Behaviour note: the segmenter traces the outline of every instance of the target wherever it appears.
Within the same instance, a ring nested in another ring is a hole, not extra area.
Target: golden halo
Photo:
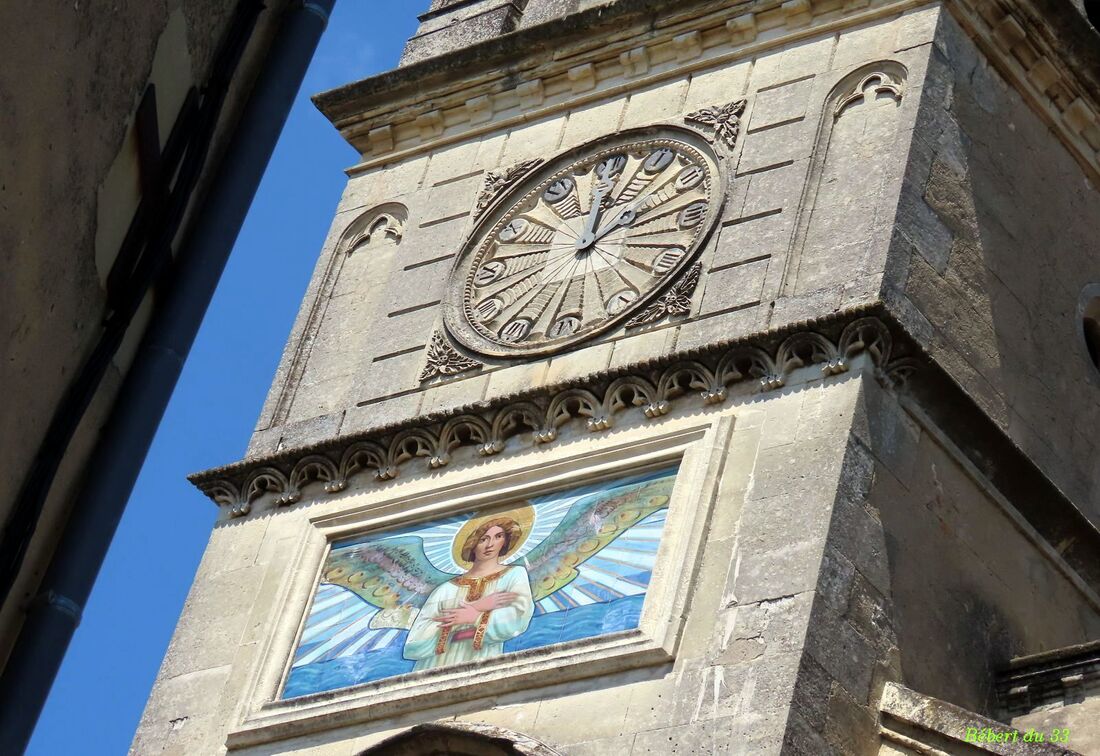
[[[512,509],[474,514],[460,529],[452,542],[452,557],[457,565],[466,569],[470,568],[473,563],[463,558],[461,554],[461,550],[467,539],[481,524],[488,520],[500,518],[510,518],[518,524],[521,534],[517,542],[510,545],[509,552],[503,559],[509,559],[516,554],[530,535],[535,518],[535,510],[530,504]]]

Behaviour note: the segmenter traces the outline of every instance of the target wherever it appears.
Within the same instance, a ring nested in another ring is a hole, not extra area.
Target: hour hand
[[[614,218],[598,231],[593,236],[590,244],[594,244],[619,227],[628,226],[634,221],[637,215],[637,210],[636,206],[632,204],[622,209]]]

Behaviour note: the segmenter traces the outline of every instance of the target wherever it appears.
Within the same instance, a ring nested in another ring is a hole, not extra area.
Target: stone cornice
[[[709,0],[679,3],[673,12],[660,0],[619,0],[372,77],[316,96],[314,102],[364,158],[351,174],[531,120],[545,117],[618,93],[651,85],[809,37],[900,14],[909,8],[936,4],[927,0],[758,0],[730,5]],[[1028,100],[1095,181],[1100,176],[1100,37],[1069,0],[948,0],[944,3],[1000,71]]]
[[[947,7],[1000,73],[1029,103],[1094,181],[1100,180],[1100,35],[1068,0],[952,0]]]
[[[649,86],[807,38],[899,14],[912,8],[930,4],[927,0],[758,0],[731,5],[713,0],[678,3],[674,10],[655,0],[624,0],[523,30],[317,95],[314,102],[364,158],[348,172],[352,174],[510,126],[542,118],[606,97]]]
[[[1002,711],[1011,718],[1055,702],[1067,703],[1086,694],[1093,695],[1100,686],[1100,641],[1081,645],[1067,647],[1013,660],[1008,669],[999,672],[996,677],[996,695]]]
[[[189,476],[189,480],[232,516],[245,516],[259,497],[273,493],[273,506],[287,506],[300,500],[305,484],[317,481],[327,493],[340,492],[355,475],[382,482],[396,477],[403,466],[421,457],[428,470],[446,466],[457,447],[473,446],[482,457],[504,452],[507,439],[523,435],[533,444],[552,443],[566,423],[580,423],[591,432],[608,431],[623,412],[637,412],[650,421],[669,413],[675,403],[722,404],[737,385],[749,392],[770,391],[782,387],[795,369],[816,365],[825,377],[848,371],[850,359],[859,354],[867,354],[889,382],[901,381],[916,365],[908,341],[900,342],[880,318],[853,312],[826,322],[764,334],[719,348],[677,355],[664,360],[570,384],[543,387],[495,402],[462,408],[443,417],[425,417],[406,424],[241,461]]]

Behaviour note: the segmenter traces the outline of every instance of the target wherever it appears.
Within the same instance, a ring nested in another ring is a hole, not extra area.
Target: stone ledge
[[[887,683],[880,701],[882,716],[880,735],[884,741],[899,745],[911,752],[922,754],[997,754],[1001,756],[1080,756],[1077,752],[1050,743],[1012,742],[967,742],[966,737],[967,728],[973,728],[1000,733],[1011,733],[1015,728],[938,699],[918,693],[897,683]]]
[[[739,384],[755,392],[781,388],[795,370],[818,365],[823,378],[848,371],[851,358],[866,352],[888,382],[902,382],[918,364],[909,354],[917,352],[905,338],[896,349],[896,337],[881,319],[851,310],[838,317],[817,323],[812,331],[802,324],[718,347],[684,353],[586,381],[544,386],[487,404],[472,405],[440,417],[424,416],[398,426],[338,438],[189,475],[189,480],[233,517],[249,514],[253,502],[265,494],[274,494],[274,506],[296,504],[306,483],[319,482],[329,494],[346,489],[350,477],[366,472],[379,482],[397,477],[402,466],[415,458],[424,458],[430,470],[448,465],[453,451],[461,446],[473,446],[482,457],[504,452],[507,439],[524,434],[535,444],[553,443],[564,424],[582,421],[589,432],[610,430],[618,414],[638,410],[649,420],[668,414],[674,404],[694,394],[703,405],[724,403],[732,387]]]
[[[1014,659],[1007,668],[998,673],[996,680],[996,694],[1002,710],[1012,717],[1055,703],[1065,703],[1067,699],[1078,698],[1100,691],[1100,640],[1090,643],[1072,646]]]
[[[687,1],[673,10],[652,0],[620,0],[492,39],[314,96],[314,103],[365,158],[348,172],[353,175],[376,165],[391,162],[513,124],[528,121],[638,88],[642,88],[787,44],[876,20],[898,16],[910,9],[929,4],[927,0],[876,0],[856,7],[839,0],[818,0],[798,6],[803,10],[791,16],[789,7],[777,0],[757,0],[730,5],[707,0]],[[470,98],[484,98],[492,121],[471,121],[464,107]],[[444,119],[448,134],[421,131],[417,118]],[[394,140],[381,150],[368,138],[371,132],[387,126]],[[592,71],[585,86],[577,87],[573,77],[584,71]],[[639,73],[636,61],[644,52],[646,73]],[[588,39],[602,33],[603,44],[594,47]],[[533,101],[527,94],[532,88],[539,94]],[[516,62],[516,50],[522,51],[522,61]]]

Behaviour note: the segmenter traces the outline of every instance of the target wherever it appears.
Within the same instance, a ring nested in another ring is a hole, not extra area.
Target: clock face
[[[448,329],[466,346],[481,353],[500,357],[541,354],[562,348],[606,330],[655,297],[690,262],[718,216],[718,166],[707,144],[689,132],[668,129],[629,137],[629,132],[581,147],[543,165],[496,204],[471,235],[456,265],[446,313]]]

